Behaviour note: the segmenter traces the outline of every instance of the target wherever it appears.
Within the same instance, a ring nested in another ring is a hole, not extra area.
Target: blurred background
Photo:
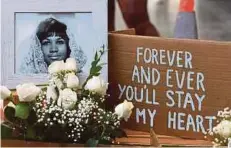
[[[173,38],[189,38],[207,40],[231,41],[231,0],[109,0],[109,30],[122,30],[128,28],[135,28],[138,35],[142,35],[149,36],[157,36]]]

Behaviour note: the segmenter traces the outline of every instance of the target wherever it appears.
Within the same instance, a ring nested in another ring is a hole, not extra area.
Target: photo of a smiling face
[[[91,57],[92,51],[95,49],[100,47],[100,45],[97,45],[97,40],[90,37],[94,34],[93,26],[91,22],[92,20],[92,13],[88,12],[84,13],[16,13],[16,26],[15,30],[16,34],[16,62],[15,60],[16,68],[16,73],[23,74],[35,74],[48,73],[48,68],[51,63],[55,61],[59,61],[63,60],[65,62],[67,58],[74,58],[77,62],[79,72],[80,71],[88,70],[88,57]]]
[[[95,51],[100,49],[102,46],[107,44],[106,26],[106,22],[97,24],[93,23],[94,19],[98,20],[98,17],[95,18],[93,17],[95,13],[89,12],[41,12],[37,13],[31,12],[28,13],[24,12],[15,14],[15,73],[21,75],[30,75],[30,76],[43,74],[47,75],[49,66],[56,61],[62,61],[66,62],[67,58],[74,58],[76,62],[78,73],[82,75],[87,76],[90,70],[92,58],[93,60]],[[105,66],[102,73],[106,76],[107,74],[107,67]],[[107,55],[105,55],[103,61],[107,61]]]
[[[48,67],[52,62],[61,60],[65,61],[70,55],[69,40],[68,36],[66,32],[67,30],[67,26],[63,23],[51,17],[50,17],[39,23],[36,32],[37,39],[38,38],[41,45],[41,49],[43,53],[44,57],[44,60]]]
[[[44,59],[48,66],[49,65],[53,62],[56,61],[64,60],[65,61],[67,57],[67,44],[65,40],[62,37],[58,36],[54,31],[53,35],[49,36],[46,38],[42,40],[41,44],[41,48],[44,55]]]
[[[44,84],[48,82],[49,76],[49,68],[55,61],[66,62],[70,60],[76,63],[76,70],[80,82],[84,82],[84,79],[89,76],[96,51],[102,50],[102,46],[107,51],[108,43],[107,18],[107,0],[101,0],[98,1],[90,0],[92,5],[89,5],[89,1],[75,0],[57,2],[60,0],[51,0],[45,3],[45,0],[42,0],[34,2],[30,0],[22,0],[18,1],[12,0],[4,0],[2,12],[5,12],[2,16],[2,35],[1,58],[2,63],[1,72],[2,84],[10,88],[14,88],[19,84],[31,82],[37,84]],[[108,66],[104,64],[100,76],[106,80],[107,80],[108,70]],[[101,61],[103,63],[108,63],[108,55],[106,51]],[[65,67],[62,63],[58,68],[65,69]]]

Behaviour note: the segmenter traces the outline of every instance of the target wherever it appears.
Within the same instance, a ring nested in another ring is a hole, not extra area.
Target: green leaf
[[[97,63],[98,63],[96,59],[95,61],[92,62],[91,65],[92,66],[91,69],[95,67],[96,67]]]
[[[95,69],[96,68],[91,68],[90,71],[90,75],[92,75],[94,73]]]
[[[95,73],[94,76],[99,76],[101,74],[99,73]]]
[[[27,119],[29,115],[30,111],[30,108],[28,103],[19,103],[18,105],[17,103],[15,110],[16,110],[15,113],[15,117],[17,117],[23,119]]]
[[[95,71],[98,73],[102,68],[102,66],[96,66]]]
[[[86,146],[89,147],[96,147],[98,144],[99,140],[93,139],[95,138],[91,138],[87,140],[89,141],[86,142]]]
[[[91,69],[90,73],[95,76],[95,74],[99,73],[102,68],[102,66],[98,66],[94,67],[93,69]]]
[[[1,137],[2,139],[11,138],[12,136],[13,129],[10,127],[4,124],[1,124]]]
[[[97,60],[98,58],[98,53],[96,51],[94,59]]]
[[[100,54],[103,55],[104,54],[104,50],[100,50]]]
[[[35,139],[36,135],[35,131],[30,125],[27,129],[26,134],[26,138],[29,139]]]
[[[11,122],[14,122],[16,118],[15,117],[15,108],[14,108],[10,106],[6,106],[6,108],[4,110],[4,115],[7,120]]]

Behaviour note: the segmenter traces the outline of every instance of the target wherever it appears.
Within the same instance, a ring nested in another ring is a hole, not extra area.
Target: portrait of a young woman
[[[59,60],[63,60],[64,62],[67,58],[72,57],[74,57],[78,63],[78,70],[81,71],[81,69],[85,64],[87,60],[87,58],[80,46],[77,46],[77,44],[73,35],[70,31],[65,23],[58,20],[54,17],[49,16],[49,17],[41,21],[38,25],[35,30],[35,33],[31,35],[29,39],[29,43],[27,43],[27,48],[28,53],[25,53],[23,57],[20,61],[20,66],[18,71],[19,73],[28,74],[34,74],[47,73],[48,69],[48,66],[53,62]],[[24,43],[21,45],[25,47]]]

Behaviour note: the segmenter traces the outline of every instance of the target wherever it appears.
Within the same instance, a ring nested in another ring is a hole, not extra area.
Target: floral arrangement
[[[7,106],[4,109],[4,113],[6,121],[2,123],[2,130],[7,131],[11,131],[12,133],[8,135],[23,139],[61,142],[86,143],[91,146],[95,146],[99,143],[112,143],[116,137],[126,136],[126,134],[120,127],[120,122],[123,118],[127,121],[131,114],[134,106],[131,102],[125,101],[115,107],[115,111],[110,111],[106,110],[104,101],[108,98],[107,92],[108,84],[102,79],[99,76],[103,65],[100,60],[105,51],[103,49],[95,54],[94,59],[91,66],[90,73],[85,82],[81,83],[77,75],[77,68],[76,61],[72,58],[67,59],[66,62],[62,61],[56,61],[51,64],[48,69],[49,73],[49,85],[43,88],[40,88],[31,83],[24,84],[16,86],[16,91],[18,96],[19,102],[15,104],[15,101],[10,90],[4,86],[0,86],[1,98],[9,102]],[[4,132],[2,136],[4,138]]]
[[[218,111],[217,117],[217,121],[218,123],[210,132],[209,130],[206,137],[210,140],[212,140],[212,142],[215,147],[218,146],[228,146],[228,144],[231,140],[231,108],[230,110],[228,107],[223,110],[224,111]]]

